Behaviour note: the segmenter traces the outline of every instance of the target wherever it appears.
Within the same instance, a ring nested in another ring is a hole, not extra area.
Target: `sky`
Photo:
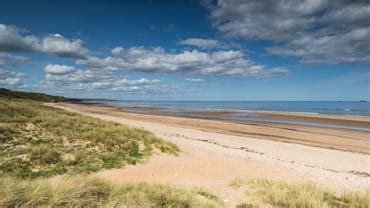
[[[68,3],[62,2],[3,0],[0,4],[0,87],[26,91],[34,91],[77,98],[91,98],[129,100],[250,100],[309,101],[324,100],[347,101],[370,100],[370,1],[331,0],[286,0],[276,1],[238,0],[170,1],[88,1],[75,1]]]

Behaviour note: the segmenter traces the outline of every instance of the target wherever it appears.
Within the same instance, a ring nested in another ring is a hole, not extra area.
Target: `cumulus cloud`
[[[29,61],[29,59],[28,57],[20,56],[16,56],[5,53],[0,53],[0,66],[5,67],[13,67],[17,65],[17,64],[21,64],[25,63]]]
[[[0,51],[24,51],[31,50],[43,52],[61,57],[71,57],[77,59],[76,63],[87,66],[87,68],[111,71],[122,69],[128,70],[152,72],[163,72],[170,73],[174,72],[189,73],[194,73],[208,75],[215,75],[238,76],[263,77],[286,73],[289,70],[282,68],[269,68],[246,59],[242,51],[236,50],[222,50],[210,52],[204,52],[196,49],[177,52],[168,52],[164,49],[160,47],[153,48],[137,47],[126,48],[120,47],[112,48],[110,56],[103,58],[90,56],[88,49],[82,46],[82,40],[78,39],[68,39],[59,34],[53,34],[42,37],[38,37],[30,35],[24,35],[24,30],[15,27],[4,25],[0,25]],[[179,42],[182,44],[192,45],[202,49],[219,47],[223,44],[218,41],[210,39],[191,38]],[[48,70],[48,74],[57,73],[65,73],[77,70],[60,66],[49,66]]]
[[[211,52],[205,52],[197,50],[177,52],[167,52],[161,47],[152,48],[138,47],[133,47],[125,49],[121,48],[112,50],[112,55],[105,58],[91,57],[84,60],[77,60],[77,63],[92,68],[102,68],[115,70],[120,69],[149,72],[158,72],[173,73],[177,72],[209,75],[244,76],[256,77],[261,78],[286,73],[289,71],[284,68],[269,68],[263,65],[258,64],[250,60],[244,58],[243,51],[227,50]]]
[[[193,38],[189,38],[189,39],[182,40],[177,43],[183,45],[188,45],[198,47],[204,49],[208,49],[217,48],[222,46],[224,45],[220,42],[216,40],[210,39]]]
[[[61,75],[71,73],[76,71],[77,70],[76,68],[72,66],[62,65],[52,64],[46,65],[44,71],[48,74],[52,74]]]
[[[288,56],[297,56],[302,57],[304,62],[327,63],[370,62],[369,49],[369,30],[370,6],[367,1],[360,0],[356,1],[341,0],[334,2],[326,0],[312,0],[296,1],[292,0],[272,1],[262,1],[258,0],[246,1],[227,1],[219,0],[216,5],[208,5],[213,26],[228,36],[238,38],[272,40],[276,44],[267,50],[274,54]]]
[[[74,85],[82,83],[92,83],[102,81],[107,81],[107,82],[111,81],[115,78],[114,77],[112,73],[107,73],[99,72],[91,70],[85,70],[77,69],[72,66],[61,65],[47,65],[44,70],[46,74],[45,76],[46,78],[47,83],[51,83],[57,85]],[[62,71],[63,67],[65,69],[72,69],[74,70],[67,73],[54,73],[58,70]]]
[[[122,53],[124,49],[123,47],[116,47],[112,49],[111,52],[112,54],[116,56]]]
[[[0,86],[3,87],[20,87],[24,85],[22,78],[23,76],[24,78],[25,74],[17,72],[15,72],[1,68],[0,69]]]
[[[36,47],[38,50],[54,55],[62,57],[79,58],[84,58],[87,56],[88,50],[82,46],[82,40],[78,39],[71,40],[67,39],[59,34],[52,34],[54,35],[49,35],[43,38],[40,42]]]
[[[19,64],[22,64],[27,62],[30,60],[26,57],[20,56],[16,56],[5,53],[0,53],[0,87],[16,87],[16,88],[25,86],[24,85],[24,83],[23,79],[25,75],[26,74],[13,71],[15,67]]]
[[[151,80],[143,78],[137,79],[129,79],[126,77],[122,77],[118,76],[113,72],[105,71],[105,72],[93,70],[86,70],[78,69],[72,66],[62,65],[54,65],[50,64],[45,67],[45,83],[50,86],[66,88],[70,90],[80,90],[95,91],[104,90],[126,92],[163,92],[170,89],[170,87],[162,84],[160,80],[155,79]]]
[[[73,58],[84,58],[88,55],[88,50],[82,46],[82,40],[76,39],[71,40],[66,38],[59,34],[52,34],[45,37],[37,37],[33,35],[24,35],[24,30],[17,27],[0,24],[0,51],[35,51],[39,51],[58,56],[62,57]]]
[[[32,50],[32,46],[37,42],[37,38],[35,36],[29,35],[24,36],[21,33],[22,30],[14,26],[9,26],[2,24],[0,24],[0,51],[27,51]]]
[[[204,80],[200,78],[185,78],[185,81],[190,82],[204,82]]]
[[[303,57],[303,62],[310,63],[334,63],[366,62],[370,62],[370,27],[365,28],[361,28],[345,33],[334,35],[321,36],[311,35],[304,35],[281,46],[276,46],[268,48],[269,53],[285,56],[298,56]]]

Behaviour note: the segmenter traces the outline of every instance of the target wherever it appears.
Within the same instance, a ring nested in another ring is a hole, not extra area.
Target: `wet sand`
[[[156,107],[117,107],[126,112],[150,114],[187,117],[194,118],[201,118],[219,120],[224,120],[240,122],[253,122],[276,123],[297,124],[301,123],[321,125],[325,127],[325,125],[341,128],[346,128],[350,129],[352,128],[365,129],[370,132],[370,116],[346,115],[311,114],[309,113],[287,112],[268,111],[246,110],[224,110],[202,111],[175,111],[169,112],[162,108]],[[236,119],[239,115],[240,119]],[[248,116],[251,117],[248,121]],[[260,121],[257,119],[263,119]]]

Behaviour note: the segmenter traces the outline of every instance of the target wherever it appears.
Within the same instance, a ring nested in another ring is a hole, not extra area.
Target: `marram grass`
[[[177,207],[181,208],[196,207],[224,207],[222,201],[215,196],[204,191],[199,192],[199,189],[187,190],[167,185],[159,184],[137,183],[113,183],[99,178],[76,176],[71,177],[65,177],[52,181],[45,179],[34,179],[36,180],[13,178],[4,178],[0,179],[0,207],[144,207]]]
[[[290,183],[280,180],[254,179],[250,180],[244,180],[240,178],[236,178],[229,184],[236,189],[243,189],[248,197],[248,198],[253,199],[254,203],[258,204],[262,204],[266,206],[279,207],[306,208],[329,208],[333,207],[350,208],[370,208],[370,188],[366,191],[350,191],[339,193],[336,192],[327,188],[322,187],[312,183]],[[247,207],[254,207],[252,206],[244,206]]]

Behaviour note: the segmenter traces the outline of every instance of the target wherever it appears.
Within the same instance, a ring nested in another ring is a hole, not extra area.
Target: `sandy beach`
[[[181,117],[124,112],[120,109],[113,107],[72,103],[54,103],[49,105],[70,111],[98,118],[117,122],[137,128],[142,128],[152,132],[162,138],[178,145],[181,151],[178,156],[171,156],[159,154],[151,158],[147,162],[133,166],[127,166],[121,169],[105,170],[96,174],[112,180],[125,181],[141,181],[162,182],[191,187],[200,186],[212,191],[224,198],[225,202],[234,205],[244,197],[244,192],[233,189],[229,186],[230,182],[237,177],[244,178],[259,178],[282,179],[289,181],[310,181],[333,188],[339,191],[365,189],[370,188],[370,132],[345,129],[318,127],[299,125],[277,124],[258,122],[238,122],[196,118]],[[370,118],[363,116],[311,115],[270,112],[276,116],[286,116],[298,120],[313,119],[355,126],[369,126]]]
[[[1,0],[0,8],[0,207],[56,207],[221,208],[225,207],[244,208],[266,207],[303,208],[370,208],[370,0],[270,0],[115,0],[73,1]]]

